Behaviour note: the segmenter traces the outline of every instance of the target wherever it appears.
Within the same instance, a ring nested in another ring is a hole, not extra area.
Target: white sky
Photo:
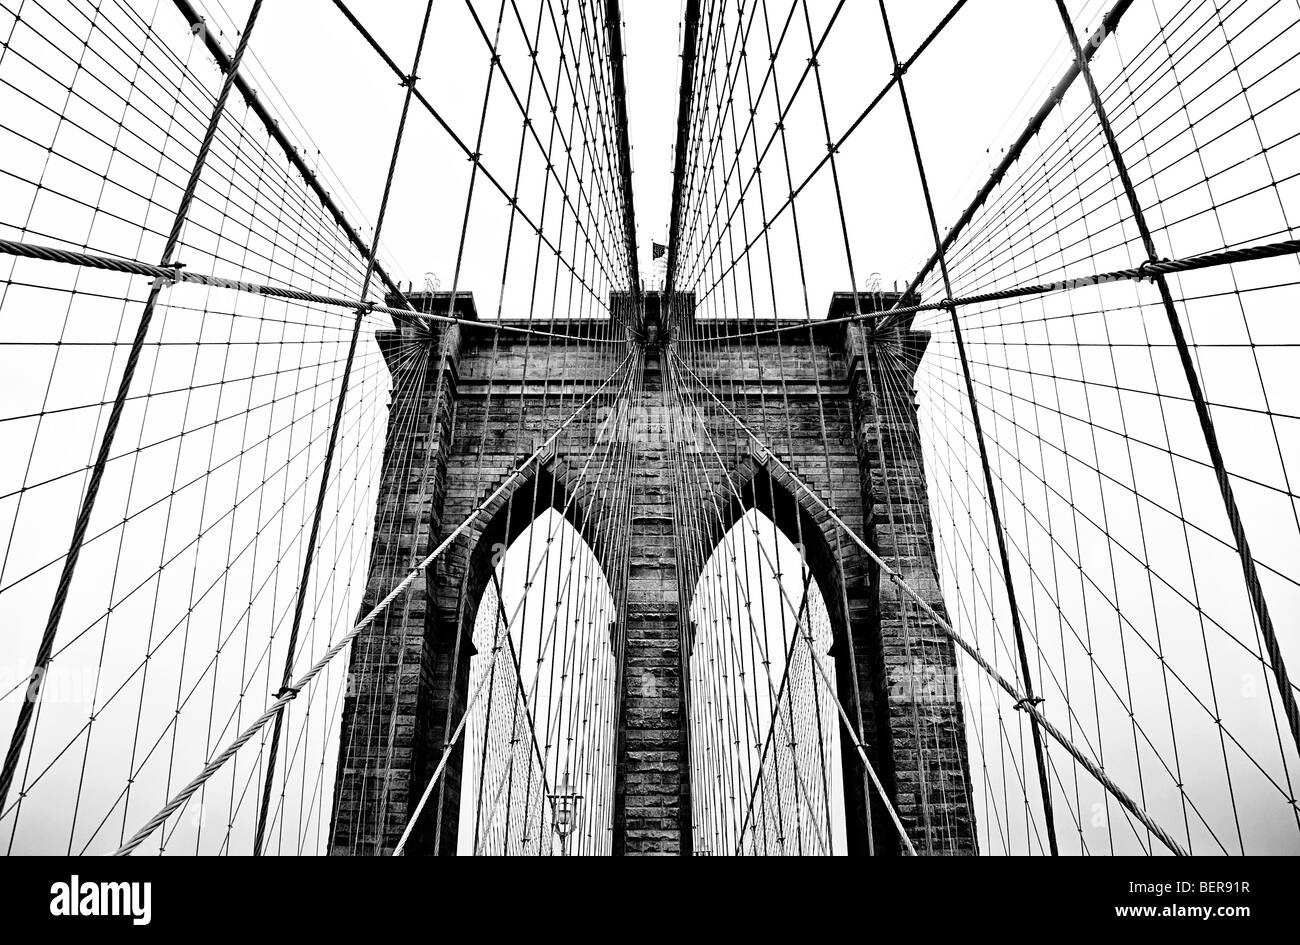
[[[1250,851],[1296,852],[1296,829],[1270,780],[1283,781],[1282,764],[1296,772],[1294,750],[1276,747],[1264,698],[1273,684],[1238,646],[1204,643],[1196,611],[1171,591],[1191,595],[1193,573],[1202,609],[1257,647],[1231,552],[1212,538],[1226,534],[1213,484],[1195,463],[1131,455],[1103,435],[1103,443],[1080,438],[1078,427],[1050,412],[1014,415],[1010,391],[1063,412],[1093,410],[1098,423],[1111,421],[1123,409],[1132,434],[1203,455],[1181,397],[1181,379],[1166,347],[1143,364],[1122,349],[1107,362],[1098,351],[1051,363],[1039,358],[1056,344],[1076,351],[1062,334],[1033,335],[1035,317],[1072,314],[1067,324],[1084,338],[1163,342],[1151,294],[1128,285],[1066,294],[1014,310],[1029,326],[979,328],[986,313],[970,314],[977,357],[988,359],[976,372],[983,399],[1001,419],[985,423],[1004,450],[994,457],[1005,505],[1022,511],[1013,527],[1033,561],[1016,562],[1022,584],[1043,613],[1063,610],[1080,633],[1086,628],[1113,633],[1095,651],[1114,673],[1130,654],[1119,652],[1120,637],[1097,614],[1118,599],[1133,622],[1125,633],[1165,632],[1171,657],[1203,691],[1214,677],[1225,704],[1221,711],[1253,755],[1268,753],[1264,773],[1242,759],[1219,760],[1213,729],[1194,706],[1186,717],[1198,719],[1181,737],[1205,807],[1226,811],[1221,768],[1231,767]],[[1285,477],[1300,457],[1293,421],[1270,425],[1246,409],[1259,406],[1257,368],[1240,360],[1241,352],[1211,347],[1212,340],[1240,343],[1245,326],[1272,348],[1260,348],[1269,408],[1294,415],[1295,383],[1289,383],[1297,339],[1278,312],[1294,310],[1292,260],[1240,269],[1240,285],[1224,287],[1227,273],[1186,277],[1182,290],[1206,297],[1188,306],[1209,397],[1227,408],[1216,410],[1234,474],[1259,478],[1266,487],[1237,482],[1256,557],[1279,573],[1266,578],[1292,667],[1300,663],[1295,632],[1300,605],[1295,589],[1300,532]],[[1053,4],[1041,0],[972,0],[907,79],[941,228],[954,219],[1063,68],[1067,55]],[[267,2],[255,35],[247,73],[347,209],[350,218],[364,228],[374,222],[401,100],[401,88],[331,4]],[[84,299],[59,323],[63,303],[36,287],[13,286],[1,300],[6,418],[65,406],[71,409],[43,422],[39,449],[29,419],[7,421],[0,443],[23,462],[0,463],[7,489],[84,465],[103,413],[94,408],[116,374],[103,349],[56,346],[63,332],[76,341],[130,338],[124,282],[89,274],[77,283],[79,292],[98,287],[109,301]],[[983,486],[969,484],[978,477],[948,339],[938,319],[924,320],[937,334],[918,382],[941,570],[949,602],[976,601],[974,613],[953,616],[988,651],[1008,665],[997,597],[997,577],[988,569],[988,524],[972,520],[967,505],[979,511]],[[158,499],[158,518],[142,514],[127,539],[100,542],[83,563],[68,627],[90,625],[84,661],[71,666],[88,671],[100,646],[125,674],[141,656],[96,620],[137,577],[147,582],[147,573],[176,551],[164,537],[203,529],[208,518],[194,498],[160,499],[190,474],[199,475],[230,444],[217,435],[179,447],[106,484],[105,521]],[[908,281],[933,246],[897,97],[892,95],[853,137],[839,161],[859,282],[878,272],[885,284]],[[680,60],[679,4],[631,0],[623,5],[640,271],[651,272],[651,240],[665,241],[670,193]],[[397,277],[419,284],[434,272],[445,290],[454,280],[470,163],[419,108],[413,109],[386,219],[382,253]],[[97,186],[57,161],[41,170],[44,153],[14,139],[0,146],[5,234],[49,243],[55,237],[110,252],[152,260],[159,248],[152,238],[120,233],[81,211],[36,201],[26,221],[13,217],[30,199],[18,177],[75,190]],[[581,291],[546,292],[529,302],[531,246],[517,252],[504,282],[500,278],[507,217],[501,197],[479,180],[458,288],[474,292],[480,314],[542,317],[590,310]],[[287,523],[298,519],[329,412],[328,397],[311,386],[330,380],[312,359],[339,359],[339,344],[328,319],[293,333],[289,362],[274,391],[289,407],[267,420],[270,425],[297,416],[314,438],[304,456],[289,439],[266,452],[273,466],[283,450],[283,485],[271,499],[288,503]],[[437,2],[420,87],[462,137],[473,141],[487,72],[486,50],[462,4]],[[848,3],[821,59],[832,133],[847,125],[884,84],[889,74],[874,3]],[[200,652],[232,624],[227,615],[193,612],[190,574],[208,574],[222,565],[221,554],[264,521],[235,522],[206,548],[169,566],[184,572],[161,592],[136,596],[114,615],[113,629],[135,620],[179,627],[175,640],[191,638]],[[57,483],[19,512],[14,502],[0,507],[15,522],[4,580],[61,554],[80,480]],[[819,317],[832,291],[848,288],[844,251],[825,173],[800,201],[811,315]],[[1141,530],[1149,539],[1146,561],[1123,560],[1108,587],[1080,591],[1034,585],[1052,563],[1068,574],[1067,550],[1084,560],[1091,574],[1113,567],[1114,547],[1082,525],[1042,483],[1059,486],[1073,469],[1072,510],[1111,515],[1108,526],[1126,544]],[[0,594],[6,681],[25,678],[51,590],[52,571]],[[382,411],[388,375],[367,340],[358,384],[359,407],[342,466],[357,483],[365,483],[382,453]],[[1222,213],[1222,233],[1202,219],[1171,230],[1171,255],[1277,234],[1277,209],[1238,204]],[[213,316],[197,327],[181,308],[215,310],[244,305],[219,292],[174,289],[166,339],[278,340],[265,334],[238,335],[257,320]],[[184,403],[128,415],[126,428],[133,443],[197,424],[214,408],[223,415],[245,392],[186,395]],[[67,833],[57,814],[76,799],[76,775],[54,776],[30,800],[37,810],[14,848],[63,850]],[[367,555],[370,492],[342,488],[330,500],[342,524],[326,538],[341,571],[358,570]],[[423,0],[356,4],[358,15],[404,68],[411,61]],[[483,144],[484,164],[507,181],[518,153],[519,113],[495,90]],[[202,346],[203,359],[160,361],[149,368],[153,391],[264,364],[208,356],[222,346]],[[282,553],[286,562],[244,619],[251,626],[283,612],[297,552],[283,535],[262,546],[262,566]],[[895,0],[889,7],[899,50],[908,55],[949,6],[941,0]],[[1121,50],[1130,50],[1172,15],[1176,4],[1137,4],[1117,46],[1106,46],[1096,61],[1099,76],[1113,75]],[[792,115],[791,162],[795,181],[825,152],[818,116],[805,95]],[[354,582],[323,590],[309,651],[322,651],[331,631],[351,620],[360,590]],[[224,730],[196,714],[184,738],[172,739],[178,773],[194,769]],[[1154,720],[1164,706],[1160,667],[1148,654],[1139,655],[1137,694],[1125,696]],[[1230,180],[1239,190],[1268,180],[1288,180],[1300,167],[1293,148],[1276,151],[1271,168],[1252,162]],[[75,759],[94,772],[86,807],[109,808],[121,780],[107,755]],[[14,125],[40,138],[52,121],[33,103],[8,92],[3,106]],[[535,149],[526,149],[519,202],[537,217],[544,177]],[[129,4],[166,29],[172,48],[185,53],[185,26],[167,3]],[[226,49],[234,48],[233,23],[243,23],[249,4],[228,0],[203,5],[214,27],[223,29]],[[84,705],[60,721],[51,709],[42,743],[45,759],[85,720]],[[960,285],[1011,284],[1041,269],[985,270],[975,266],[955,275]],[[1047,657],[1079,679],[1089,670],[1080,644],[1042,642]],[[797,28],[777,70],[787,95],[807,56],[807,39]],[[503,61],[517,81],[526,61],[510,5],[506,4]],[[1114,701],[1098,712],[1091,730],[1106,733],[1107,743],[1122,743],[1129,722]],[[1182,514],[1202,530],[1188,540],[1154,504],[1173,505],[1175,474],[1186,506]],[[177,692],[129,692],[128,726],[139,703],[162,715],[179,700]],[[804,315],[796,280],[783,271],[776,288],[781,316]],[[70,277],[23,263],[11,270],[16,284],[64,285]],[[1094,850],[1105,848],[1096,792],[1080,798]],[[1131,245],[1084,258],[1069,273],[1091,271],[1095,265],[1131,263]],[[1165,777],[1149,799],[1165,819],[1183,818]],[[994,746],[973,745],[995,782],[1013,778]],[[294,763],[330,751],[325,725],[304,742]],[[169,786],[161,774],[138,789],[151,799],[131,808],[133,823]],[[207,499],[216,509],[233,507],[238,483],[219,481]],[[1104,5],[1101,0],[1071,3],[1077,22],[1091,28]],[[280,658],[273,645],[259,662],[257,679],[278,677]],[[60,146],[94,164],[99,153],[83,141],[60,137]],[[36,83],[13,56],[0,63],[0,77]],[[1237,307],[1225,309],[1214,292],[1259,288]],[[1263,135],[1295,118],[1294,105],[1262,118]],[[1053,120],[1031,150],[1028,161],[1066,132]],[[1151,608],[1144,563],[1168,582]],[[778,261],[792,259],[793,242],[781,228],[773,228]],[[1085,401],[1085,387],[1121,381],[1141,389],[1123,395],[1092,389]],[[237,605],[250,577],[208,599]],[[1082,460],[1103,468],[1112,478],[1082,482]],[[195,70],[214,88],[217,70],[197,52]],[[999,849],[986,807],[980,825],[988,850]],[[1112,761],[1127,784],[1142,773],[1122,758]],[[809,2],[813,24],[824,22],[833,4]],[[1057,509],[1055,524],[1046,528],[1030,522],[1031,514]],[[997,705],[971,700],[971,711],[988,723]],[[477,7],[491,32],[498,6],[481,2]],[[249,774],[247,765],[224,789],[231,799]],[[1049,399],[1042,378],[1049,373],[1065,378]],[[8,732],[13,700],[3,703],[0,731]],[[327,784],[317,788],[316,814],[328,806]],[[17,319],[14,312],[41,311],[53,316],[42,320]],[[1088,230],[1098,231],[1109,204],[1091,215]],[[198,249],[184,261],[199,269],[206,258]],[[1061,208],[1075,197],[1068,184],[1056,200]],[[193,679],[217,690],[216,673]],[[1231,835],[1234,826],[1216,820],[1215,833]],[[258,709],[264,692],[255,686],[248,698]],[[1294,193],[1277,194],[1294,215]],[[1131,837],[1116,842],[1121,851],[1136,849]],[[1205,75],[1179,77],[1195,89]],[[765,175],[775,194],[781,192],[776,174]],[[1058,693],[1046,711],[1064,712]],[[553,186],[547,207],[559,219]],[[1159,180],[1173,189],[1176,169]],[[592,279],[600,298],[610,284]],[[132,289],[133,306],[142,293],[139,280]],[[249,382],[249,402],[263,395]],[[1036,453],[1040,441],[1060,447]],[[1131,750],[1153,764],[1145,747]],[[980,595],[995,589],[981,612]],[[217,270],[230,265],[229,258],[212,263]]]
[[[940,220],[953,220],[1006,143],[1040,102],[1044,80],[1056,81],[1065,47],[1053,5],[1029,0],[1009,0],[990,15],[989,4],[971,3],[923,57],[910,86]],[[264,69],[360,208],[359,219],[374,220],[400,103],[400,89],[332,5],[321,3],[305,16],[302,4],[270,4],[264,9],[256,33],[254,71]],[[680,9],[660,0],[632,0],[623,5],[629,118],[641,271],[649,274],[651,240],[666,242],[680,74]],[[414,111],[383,242],[402,277],[420,283],[425,271],[435,271],[449,289],[454,267],[468,166],[418,109]],[[844,174],[850,203],[889,225],[872,227],[864,264],[890,281],[911,278],[930,244],[900,112],[893,103],[858,132],[872,164]],[[473,141],[486,71],[484,45],[461,4],[435,3],[429,54],[422,69],[421,88],[463,138]],[[889,78],[875,4],[847,4],[823,52],[832,128],[839,133]],[[420,0],[391,0],[354,11],[400,65],[409,66],[424,5]],[[900,50],[910,52],[948,9],[946,1],[894,3],[890,16]],[[483,245],[482,267],[463,279],[485,313],[499,283],[500,247]],[[517,140],[503,138],[496,149],[484,148],[485,161],[501,176],[512,172]],[[243,22],[248,4],[228,1],[211,9],[213,22],[226,28],[226,47],[233,47],[230,23]],[[815,23],[823,23],[834,4],[819,0],[810,4]],[[1080,21],[1091,22],[1105,5],[1094,0],[1081,6]],[[801,70],[807,55],[783,54],[782,68]],[[490,32],[498,8],[487,2],[479,13]],[[847,272],[827,271],[827,287],[843,288]],[[467,251],[473,256],[476,232],[496,233],[494,225],[480,220]],[[792,27],[789,48],[808,47],[804,35]],[[498,84],[502,114],[514,110]],[[806,156],[817,159],[825,150],[813,141]],[[520,35],[507,3],[506,25]],[[321,69],[321,62],[346,63],[347,68]],[[523,81],[526,71],[507,65]]]

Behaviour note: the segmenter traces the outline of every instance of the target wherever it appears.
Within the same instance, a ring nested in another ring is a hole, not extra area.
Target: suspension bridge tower
[[[379,337],[394,382],[366,610],[430,547],[445,539],[453,544],[353,646],[334,801],[331,850],[336,853],[391,853],[422,796],[428,794],[406,851],[447,855],[457,851],[464,774],[483,759],[468,757],[455,729],[470,702],[474,628],[501,554],[538,516],[553,509],[581,533],[604,574],[615,604],[605,632],[617,661],[617,735],[611,739],[609,851],[626,855],[686,855],[720,851],[693,849],[690,685],[694,635],[689,602],[709,551],[751,510],[763,514],[802,551],[830,615],[835,693],[890,801],[887,805],[866,776],[853,735],[840,738],[845,835],[851,855],[900,850],[890,806],[919,853],[974,853],[976,839],[954,645],[850,537],[857,534],[941,616],[942,609],[911,381],[929,338],[904,316],[877,333],[840,317],[854,312],[853,294],[835,294],[826,321],[746,322],[736,343],[737,325],[694,318],[689,298],[614,299],[610,309],[631,314],[620,324],[594,318],[548,321],[549,344],[508,329],[526,324],[479,320],[471,295],[430,292],[409,297],[423,312],[456,316],[461,322],[404,326]],[[596,393],[620,357],[629,363],[611,409],[573,413],[574,406]],[[691,345],[709,350],[707,388],[730,392],[721,407],[683,393],[704,367],[686,355]],[[566,434],[519,474],[521,463],[570,414]],[[685,488],[678,474],[684,464],[713,473],[706,488]],[[858,295],[858,306],[891,307],[898,295]]]

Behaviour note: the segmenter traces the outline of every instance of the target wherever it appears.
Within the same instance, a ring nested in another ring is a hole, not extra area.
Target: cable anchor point
[[[1164,264],[1168,264],[1169,260],[1164,258],[1154,258],[1145,261],[1138,266],[1138,279],[1149,281],[1155,284],[1157,277],[1162,274],[1162,270],[1157,268]]]
[[[159,274],[153,281],[153,287],[158,290],[172,286],[180,279],[180,270],[184,268],[184,263],[176,262],[163,267],[169,271],[165,274]]]

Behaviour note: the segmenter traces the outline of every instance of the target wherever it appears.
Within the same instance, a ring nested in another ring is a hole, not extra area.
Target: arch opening
[[[610,852],[617,710],[617,672],[611,629],[615,613],[610,585],[596,555],[572,522],[555,507],[547,507],[508,543],[490,530],[480,541],[490,558],[476,600],[466,613],[473,649],[468,668],[469,713],[461,757],[456,855],[602,855]]]
[[[842,739],[835,692],[834,624],[822,587],[803,552],[764,511],[752,506],[735,520],[705,562],[694,585],[689,608],[688,707],[692,780],[692,841],[696,855],[842,855],[848,852]]]

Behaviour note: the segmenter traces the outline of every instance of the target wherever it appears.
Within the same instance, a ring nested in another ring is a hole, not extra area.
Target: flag
[[[656,260],[665,255],[667,250],[666,246],[660,243],[652,241],[652,260]]]

